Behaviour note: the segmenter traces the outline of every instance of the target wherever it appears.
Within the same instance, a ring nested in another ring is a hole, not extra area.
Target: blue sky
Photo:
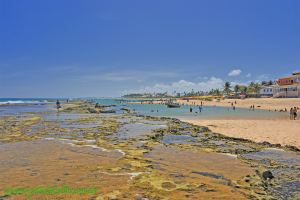
[[[118,96],[127,92],[187,90],[191,89],[204,90],[220,86],[227,80],[236,83],[245,83],[255,80],[268,80],[300,70],[300,1],[296,0],[179,0],[153,0],[149,1],[115,0],[104,1],[98,0],[41,0],[0,0],[0,97],[53,97]]]

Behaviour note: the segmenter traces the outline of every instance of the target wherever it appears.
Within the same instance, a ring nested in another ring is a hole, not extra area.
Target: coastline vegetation
[[[239,85],[241,84],[232,85],[232,83],[227,81],[224,85],[223,88],[215,88],[208,91],[194,91],[192,88],[190,91],[178,92],[174,91],[171,95],[167,92],[159,93],[134,93],[128,94],[121,96],[124,98],[172,98],[193,97],[215,96],[219,98],[226,96],[225,97],[241,98],[240,97],[240,95],[255,97],[260,97],[259,92],[262,87],[266,86],[270,86],[274,84],[274,81],[270,80],[271,81],[253,82],[252,82],[248,85]]]

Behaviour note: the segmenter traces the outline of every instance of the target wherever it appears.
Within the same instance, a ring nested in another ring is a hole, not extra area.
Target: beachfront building
[[[274,86],[263,86],[261,87],[259,92],[260,96],[265,97],[273,97],[273,94]]]
[[[280,98],[291,98],[296,97],[300,98],[300,72],[295,72],[297,73],[293,73],[291,76],[280,78],[275,82],[278,84],[274,87],[273,92],[273,97]]]

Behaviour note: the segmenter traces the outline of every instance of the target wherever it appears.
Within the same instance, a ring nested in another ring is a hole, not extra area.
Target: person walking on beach
[[[294,110],[293,113],[293,117],[295,121],[297,117],[297,108],[295,106],[293,110]]]
[[[294,115],[294,109],[292,108],[290,108],[290,120],[292,120]]]
[[[190,112],[191,114],[193,110],[191,106],[190,108]]]
[[[56,104],[56,105],[57,110],[58,112],[61,107],[59,100],[58,101],[57,99]]]

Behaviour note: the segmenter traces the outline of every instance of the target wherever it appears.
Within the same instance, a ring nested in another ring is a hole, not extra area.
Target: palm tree
[[[248,90],[248,87],[246,86],[242,88],[241,91],[242,93],[246,95]]]
[[[255,82],[251,82],[248,87],[248,92],[253,93],[255,92],[255,88],[254,90],[255,86]]]
[[[236,97],[237,95],[238,91],[239,93],[240,87],[239,85],[235,85],[234,90]]]
[[[226,82],[224,86],[224,92],[228,95],[229,94],[231,90],[230,91],[231,85],[231,83],[230,82]]]
[[[269,87],[270,86],[274,84],[272,80],[271,79],[268,83]]]
[[[255,83],[253,87],[255,93],[258,94],[261,87],[262,86],[258,83]]]
[[[261,85],[264,85],[262,86],[269,84],[265,81],[263,81],[262,80]]]
[[[218,96],[220,96],[221,93],[219,89],[215,89],[215,94]]]

